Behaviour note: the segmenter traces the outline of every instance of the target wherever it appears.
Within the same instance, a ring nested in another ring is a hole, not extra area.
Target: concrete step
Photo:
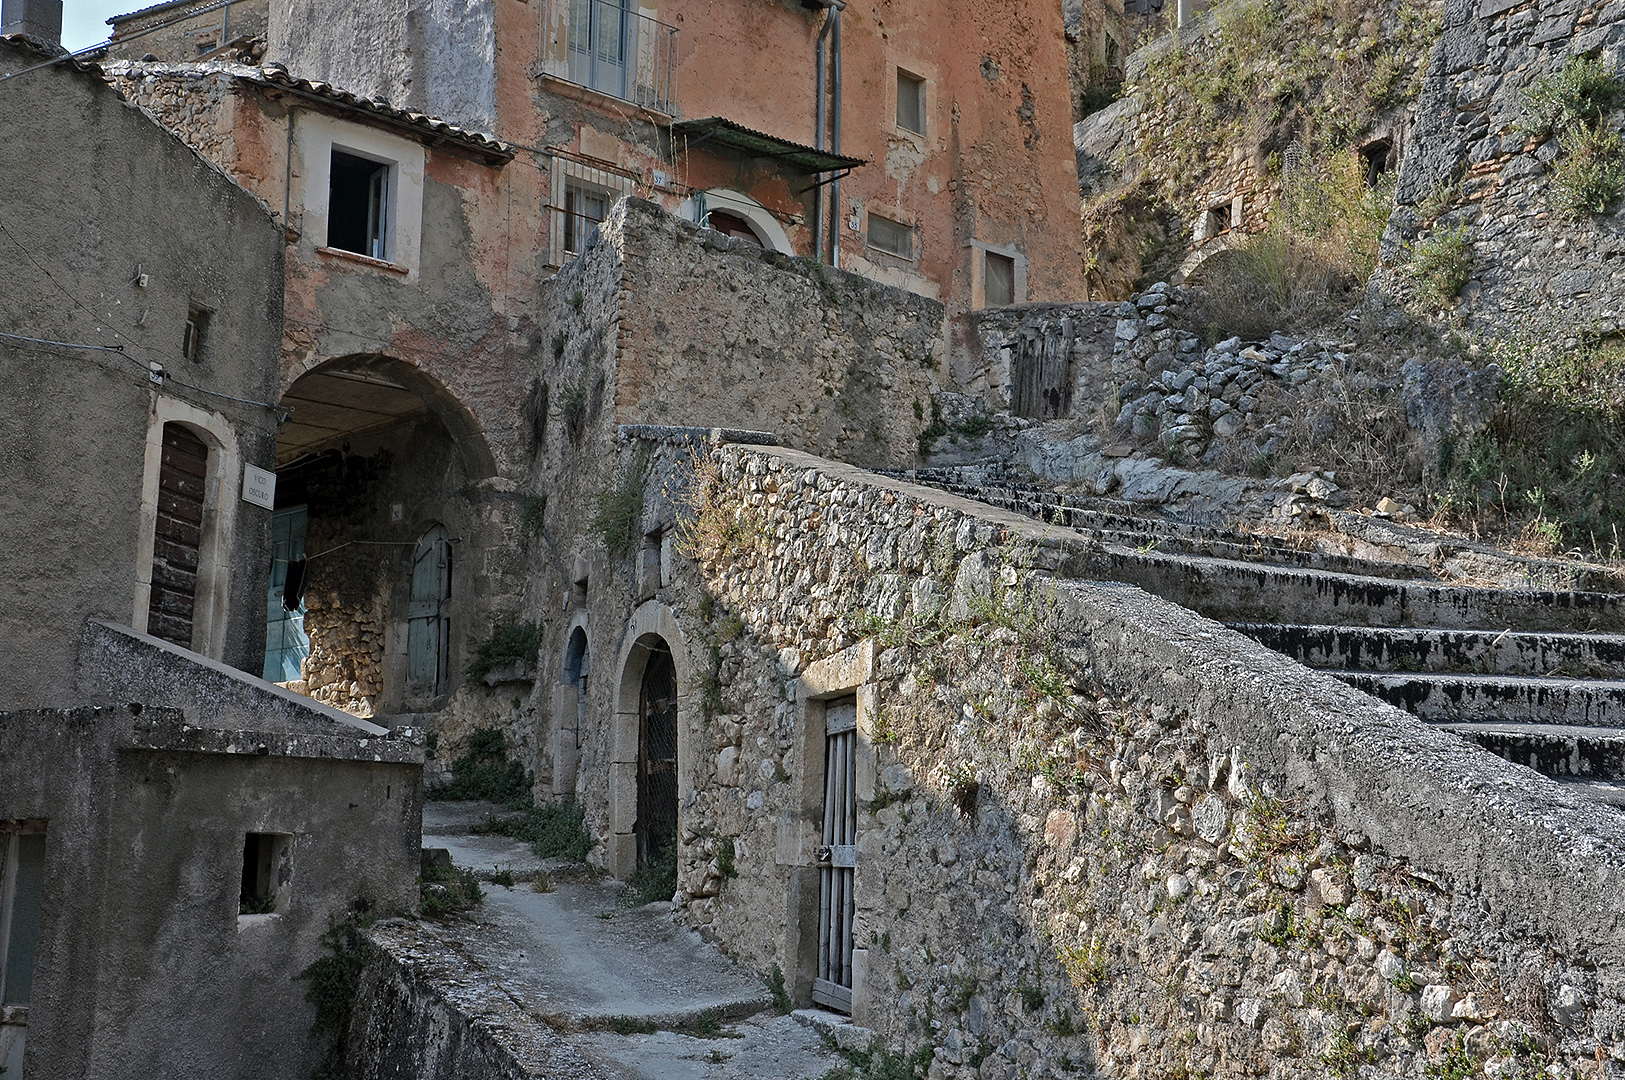
[[[1625,810],[1625,781],[1608,779],[1598,779],[1582,777],[1552,777],[1564,787],[1584,798]]]
[[[1549,776],[1625,781],[1625,730],[1567,725],[1550,725],[1493,721],[1449,722],[1438,726],[1480,745],[1505,759],[1528,767]]]
[[[1511,676],[1483,676],[1448,673],[1381,673],[1350,671],[1329,672],[1356,688],[1407,710],[1427,721],[1510,721],[1541,725],[1569,725],[1593,728],[1625,727],[1625,681]]]
[[[1405,581],[1132,549],[1119,545],[1101,544],[1069,561],[1066,570],[1080,577],[1127,582],[1219,621],[1234,622],[1469,629],[1515,627],[1524,632],[1625,631],[1625,597],[1615,593],[1469,587],[1426,581]]]
[[[1133,512],[1129,506],[1101,509],[1102,500],[1006,487],[972,487],[964,485],[937,484],[945,490],[1051,524],[1064,525],[1102,542],[1139,550],[1203,556],[1332,572],[1404,579],[1437,578],[1428,563],[1366,559],[1322,550],[1308,540],[1181,521],[1154,512]]]
[[[1625,678],[1625,635],[1395,628],[1235,623],[1232,628],[1279,652],[1312,667],[1383,672],[1419,672],[1452,671],[1477,674],[1544,676],[1596,679]]]

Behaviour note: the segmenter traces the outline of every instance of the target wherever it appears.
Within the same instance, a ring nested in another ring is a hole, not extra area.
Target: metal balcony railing
[[[632,0],[545,0],[541,6],[540,65],[541,72],[666,114],[674,110],[677,88],[678,30],[640,13]]]

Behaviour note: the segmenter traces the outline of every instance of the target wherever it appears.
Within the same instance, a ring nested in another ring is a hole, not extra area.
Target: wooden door
[[[184,427],[172,422],[164,426],[147,625],[147,633],[187,648],[192,647],[194,612],[206,490],[208,448],[204,442]]]

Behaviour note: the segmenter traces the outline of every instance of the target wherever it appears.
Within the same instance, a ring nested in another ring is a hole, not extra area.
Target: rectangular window
[[[925,130],[925,81],[898,68],[897,75],[897,94],[896,123],[899,128],[922,134]]]
[[[242,867],[239,915],[271,914],[284,910],[288,883],[291,877],[291,835],[276,833],[249,833],[245,835]]]
[[[910,226],[870,213],[868,217],[867,243],[871,247],[905,259],[912,259],[914,254],[913,230]]]
[[[0,822],[0,1066],[6,1077],[21,1076],[26,1030],[43,903],[45,859],[45,826],[43,822]]]
[[[594,228],[607,217],[610,204],[609,193],[603,189],[576,179],[568,179],[566,183],[564,212],[565,252],[570,255],[578,254],[585,249],[587,240]]]
[[[984,306],[989,307],[1007,306],[1015,303],[1015,259],[991,252],[984,252]]]
[[[389,259],[390,164],[361,157],[333,148],[331,156],[330,187],[327,246],[383,260]]]

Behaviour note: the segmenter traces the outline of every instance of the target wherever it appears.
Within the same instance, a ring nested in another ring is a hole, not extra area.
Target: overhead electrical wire
[[[202,395],[266,409],[285,419],[293,410],[280,405],[229,394],[186,382],[171,375],[164,363],[155,360],[144,362],[131,355],[124,345],[111,345],[95,343],[66,342],[15,334],[3,333],[0,338],[14,339],[52,346],[113,352],[145,372],[151,380],[161,385],[173,385]],[[1,219],[0,230],[34,267],[77,307],[97,321],[107,323],[107,329],[145,355],[151,355],[148,347],[121,331],[109,318],[105,318],[81,300],[33,256],[32,252],[17,239]]]

